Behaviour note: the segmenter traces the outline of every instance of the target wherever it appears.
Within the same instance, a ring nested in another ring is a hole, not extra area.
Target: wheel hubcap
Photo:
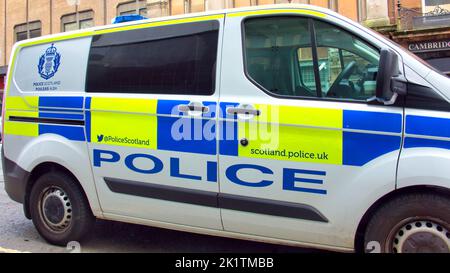
[[[450,232],[442,225],[434,221],[428,220],[418,220],[416,221],[412,221],[402,226],[395,235],[392,245],[392,251],[398,253],[450,253]]]
[[[40,209],[41,214],[47,227],[54,231],[58,232],[62,232],[66,230],[70,225],[72,217],[72,205],[68,196],[61,188],[57,187],[51,187],[44,190],[41,200]]]

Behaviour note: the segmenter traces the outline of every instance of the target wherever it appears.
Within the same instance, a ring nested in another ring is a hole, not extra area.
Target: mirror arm
[[[390,100],[387,100],[379,99],[379,102],[384,104],[385,105],[391,105],[395,104],[396,101],[398,97],[398,93],[396,92],[394,92]]]
[[[396,101],[398,97],[398,94],[396,93],[394,93],[390,100],[386,100],[381,98],[376,97],[376,96],[371,97],[365,101],[368,103],[371,104],[376,104],[391,105],[395,104]]]
[[[402,75],[398,75],[391,78],[391,88],[394,93],[400,95],[405,96],[407,93],[407,86],[408,82],[404,76]]]
[[[407,82],[406,78],[402,75],[398,75],[391,78],[391,87],[393,94],[390,100],[385,100],[381,102],[385,105],[394,105],[399,95],[405,96],[407,93]]]
[[[383,99],[375,96],[368,99],[367,102],[371,103],[376,101],[377,102],[384,105],[391,105],[395,104],[396,101],[399,96],[399,95],[404,96],[407,94],[407,81],[402,75],[398,75],[391,78],[391,88],[393,92],[393,93],[392,97],[388,100]]]

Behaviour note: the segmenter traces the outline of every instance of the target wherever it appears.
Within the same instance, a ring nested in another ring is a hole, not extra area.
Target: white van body
[[[4,102],[3,157],[6,189],[11,198],[24,204],[26,217],[32,218],[34,208],[56,234],[63,234],[68,226],[77,224],[75,217],[71,220],[64,211],[76,205],[70,192],[66,194],[73,204],[68,205],[48,192],[36,196],[39,207],[33,208],[33,185],[44,174],[56,171],[65,173],[78,183],[93,215],[98,218],[236,238],[341,251],[353,251],[371,236],[369,224],[385,204],[412,195],[439,196],[439,202],[448,204],[450,180],[450,80],[432,69],[387,39],[332,11],[308,5],[274,5],[159,18],[95,28],[43,37],[16,43],[10,63]],[[375,96],[377,63],[383,48],[398,56],[398,77],[409,90],[390,101]],[[152,70],[153,83],[133,73],[153,60],[145,54],[135,57],[147,40],[159,41],[147,52],[163,64],[165,58],[190,54],[187,47],[214,53],[214,60],[200,53],[185,63],[174,66],[168,62]],[[431,250],[436,251],[450,247],[448,206],[444,205],[443,216],[411,212],[410,221],[431,221],[433,228],[424,231],[432,238],[439,238]],[[408,251],[407,245],[396,246],[391,235],[388,242],[380,242],[383,251]],[[164,42],[179,38],[178,50],[164,52]],[[193,83],[182,85],[180,76],[199,70]],[[41,234],[52,243],[62,243],[75,237],[68,236],[59,241],[38,228]],[[287,60],[291,53],[295,55],[289,62],[300,64],[286,72]],[[406,241],[425,230],[412,228]],[[147,92],[140,87],[145,84],[157,89]],[[345,76],[335,85],[331,82],[345,72]],[[113,64],[124,54],[123,65]],[[337,46],[339,37],[344,37],[341,48]],[[432,201],[427,211],[436,211]],[[57,224],[63,217],[67,224]],[[133,52],[124,47],[128,42]],[[306,35],[295,35],[302,30]]]

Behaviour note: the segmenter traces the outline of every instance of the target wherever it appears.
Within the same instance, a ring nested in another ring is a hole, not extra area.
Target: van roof
[[[76,38],[90,36],[98,34],[123,30],[133,29],[133,26],[144,25],[161,22],[169,22],[177,20],[180,21],[185,21],[190,18],[201,17],[209,17],[212,19],[218,18],[218,16],[225,14],[230,15],[228,14],[251,12],[258,12],[258,11],[299,9],[309,11],[311,15],[331,15],[342,18],[345,20],[350,20],[328,9],[312,5],[298,4],[276,4],[274,5],[268,5],[254,6],[239,8],[217,10],[202,12],[160,17],[117,24],[112,24],[89,28],[86,29],[47,35],[36,38],[24,40],[16,43],[14,47],[24,47],[38,44],[47,43]]]

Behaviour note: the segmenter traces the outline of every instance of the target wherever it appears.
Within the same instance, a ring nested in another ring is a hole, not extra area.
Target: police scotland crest
[[[43,79],[47,80],[53,77],[56,73],[57,72],[60,65],[61,55],[57,52],[57,48],[56,48],[53,43],[40,58],[39,61],[38,67],[38,71],[40,75]]]

